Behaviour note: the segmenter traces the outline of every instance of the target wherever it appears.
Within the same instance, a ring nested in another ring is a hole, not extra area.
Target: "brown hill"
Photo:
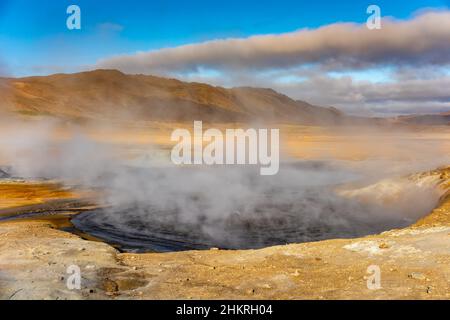
[[[450,125],[450,112],[444,112],[446,113],[434,114],[418,115],[414,115],[400,116],[396,118],[397,121],[401,123],[419,125]]]
[[[0,78],[0,94],[3,102],[0,107],[4,111],[30,115],[48,115],[61,118],[74,119],[129,119],[181,121],[192,120],[217,121],[282,121],[309,124],[337,124],[354,122],[356,118],[346,116],[336,109],[314,106],[302,101],[296,101],[271,89],[242,87],[229,89],[198,83],[190,83],[160,77],[141,75],[128,75],[115,70],[98,70],[73,74],[57,74],[49,76],[20,78]]]

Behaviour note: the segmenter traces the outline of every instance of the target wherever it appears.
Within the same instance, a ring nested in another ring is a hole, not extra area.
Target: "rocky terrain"
[[[121,253],[115,248],[84,235],[76,235],[62,230],[70,230],[69,216],[91,207],[92,194],[71,189],[62,190],[60,185],[52,183],[14,182],[7,180],[1,181],[2,195],[10,201],[2,206],[0,215],[4,217],[21,214],[20,219],[4,220],[0,223],[0,298],[5,299],[214,299],[219,298],[242,299],[450,299],[450,167],[407,177],[419,184],[432,184],[442,195],[439,205],[432,212],[409,227],[356,239],[337,239],[312,243],[294,244],[245,251],[225,250],[189,251],[173,253],[149,253],[145,254]],[[68,277],[67,268],[72,265],[80,266],[82,278],[80,290],[69,290],[66,284]],[[380,270],[381,289],[368,289],[367,282],[370,278],[369,266],[378,266]],[[44,215],[26,216],[27,212],[36,212],[36,205]]]

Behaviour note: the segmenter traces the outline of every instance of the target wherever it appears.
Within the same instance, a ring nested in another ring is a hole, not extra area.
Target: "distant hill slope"
[[[5,111],[29,115],[47,115],[64,118],[97,119],[129,119],[182,121],[189,120],[220,121],[283,121],[308,124],[335,124],[344,123],[356,119],[347,116],[336,109],[314,106],[302,101],[296,101],[271,89],[242,87],[229,89],[198,83],[188,83],[173,79],[141,75],[127,75],[115,70],[98,70],[73,74],[61,74],[39,77],[15,78],[0,78],[0,94],[2,101],[0,108]]]
[[[446,112],[446,113],[435,114],[421,115],[414,115],[400,116],[396,118],[396,121],[402,123],[420,125],[450,125],[450,112]]]

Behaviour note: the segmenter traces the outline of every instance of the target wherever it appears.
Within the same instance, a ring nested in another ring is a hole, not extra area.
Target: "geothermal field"
[[[258,166],[205,166],[174,165],[170,160],[171,149],[175,143],[169,139],[173,128],[190,128],[193,123],[183,122],[104,123],[100,125],[70,123],[52,119],[19,117],[2,125],[1,140],[2,177],[0,181],[1,295],[5,299],[21,288],[16,294],[17,298],[224,298],[413,298],[446,297],[448,292],[450,229],[448,215],[450,129],[445,126],[384,125],[382,132],[368,125],[351,127],[280,124],[280,163],[278,175],[260,176]],[[382,289],[373,291],[366,288],[367,266],[380,264],[389,280]],[[83,272],[83,287],[79,292],[66,289],[66,267],[77,264]],[[205,127],[225,128],[243,125],[235,123],[210,123]]]
[[[317,316],[333,307],[347,307],[345,315],[358,314],[349,303],[311,303],[301,300],[450,300],[450,0],[378,1],[372,4],[361,1],[235,1],[170,0],[46,1],[0,0],[0,300],[108,300],[96,310],[128,313],[145,306],[147,314],[188,318],[281,317],[282,312],[301,317],[306,306]],[[420,304],[402,305],[401,314],[436,311]],[[52,313],[60,317],[67,313],[86,312],[84,306],[59,304],[65,311]],[[385,305],[364,308],[371,313],[386,313]],[[9,303],[15,311],[32,309]]]

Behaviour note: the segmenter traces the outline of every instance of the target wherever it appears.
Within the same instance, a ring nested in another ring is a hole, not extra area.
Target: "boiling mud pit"
[[[236,249],[247,249],[336,238],[346,238],[359,237],[409,225],[430,211],[437,203],[438,197],[432,189],[409,182],[380,184],[373,187],[353,187],[353,191],[345,190],[350,182],[361,181],[362,175],[322,164],[305,162],[298,164],[284,164],[276,176],[260,176],[257,169],[247,168],[216,168],[202,169],[188,168],[128,169],[117,172],[100,182],[108,190],[103,209],[80,214],[72,219],[72,224],[79,230],[120,246],[124,251],[161,252],[211,248]]]

